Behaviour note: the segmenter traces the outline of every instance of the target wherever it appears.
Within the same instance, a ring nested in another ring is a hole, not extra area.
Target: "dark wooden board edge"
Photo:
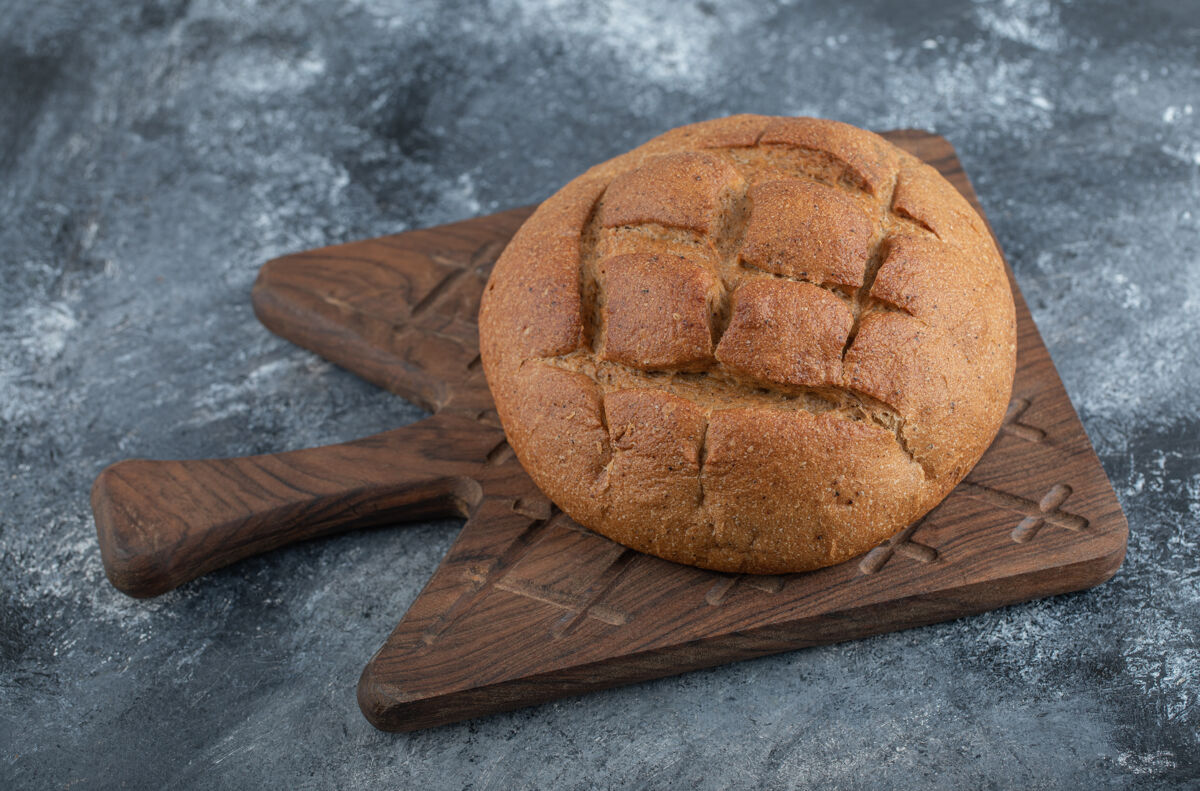
[[[1085,590],[1111,579],[1124,560],[1125,544],[1110,552],[1066,566],[1055,567],[1052,575],[1041,569],[993,581],[841,610],[832,619],[828,613],[775,626],[703,639],[703,648],[691,643],[541,673],[497,684],[465,689],[434,698],[408,695],[402,683],[377,674],[374,659],[365,667],[357,686],[357,699],[364,716],[378,729],[390,732],[412,732],[519,709],[568,697],[689,673],[694,671],[795,650],[850,641],[955,620],[1038,599]],[[1012,589],[1023,591],[1014,599]]]

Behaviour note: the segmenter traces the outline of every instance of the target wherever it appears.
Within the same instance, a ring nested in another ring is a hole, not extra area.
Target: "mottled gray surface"
[[[670,8],[638,0],[607,3],[463,2],[0,2],[0,788],[727,787],[1186,788],[1200,765],[1200,416],[1200,15],[1190,2],[1056,6],[1042,0],[979,4],[702,2]],[[127,456],[187,457],[277,451],[358,437],[417,419],[419,411],[269,334],[254,320],[247,295],[259,264],[285,252],[453,220],[538,200],[584,167],[681,123],[738,111],[831,116],[873,128],[927,127],[956,144],[1131,523],[1126,566],[1104,587],[943,625],[730,666],[406,736],[376,733],[358,713],[353,688],[362,665],[410,603],[454,536],[452,522],[381,530],[298,546],[224,570],[151,602],[129,601],[104,582],[86,496],[103,465]]]

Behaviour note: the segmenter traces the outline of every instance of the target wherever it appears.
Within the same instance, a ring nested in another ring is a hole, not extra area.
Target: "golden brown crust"
[[[768,386],[777,384],[813,387],[836,387],[841,385],[842,363],[841,354],[853,324],[852,312],[842,298],[826,290],[807,283],[757,278],[743,285],[733,294],[731,319],[716,352],[716,358],[732,372]]]
[[[782,179],[760,183],[750,189],[747,196],[751,207],[740,250],[741,261],[744,266],[819,284],[832,283],[856,288],[861,285],[876,235],[875,222],[855,199],[840,190],[810,179]]]
[[[604,258],[597,270],[606,283],[601,319],[605,327],[602,347],[598,352],[600,358],[647,370],[670,369],[684,371],[706,370],[712,362],[713,341],[710,320],[722,290],[719,280],[708,266],[668,253],[635,253]]]
[[[759,142],[762,146],[778,145],[813,152],[828,158],[844,169],[846,179],[858,185],[873,197],[882,197],[891,182],[900,152],[888,142],[877,136],[835,121],[807,118],[774,118],[765,128]]]
[[[482,362],[510,443],[538,486],[577,521],[623,544],[669,559],[725,571],[780,574],[834,564],[867,550],[925,514],[967,473],[996,434],[1008,401],[1015,364],[1015,313],[1002,261],[981,219],[941,175],[876,135],[842,124],[814,119],[738,116],[677,128],[578,177],[539,207],[501,255],[485,293],[480,315]]]
[[[716,155],[699,152],[680,152],[653,157],[635,169],[623,173],[613,180],[606,191],[602,215],[602,226],[606,228],[652,223],[671,228],[679,228],[705,234],[715,231],[721,212],[737,190],[744,189],[743,180],[737,170]]]

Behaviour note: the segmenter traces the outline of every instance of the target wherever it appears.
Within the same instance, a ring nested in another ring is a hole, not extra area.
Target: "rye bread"
[[[621,544],[674,561],[726,572],[792,573],[835,564],[868,550],[929,512],[968,473],[997,433],[1011,394],[1016,348],[1014,306],[1003,262],[981,217],[938,172],[873,133],[830,120],[742,115],[680,127],[585,172],[543,203],[516,234],[494,267],[480,310],[481,360],[510,444],[537,485],[573,519]]]

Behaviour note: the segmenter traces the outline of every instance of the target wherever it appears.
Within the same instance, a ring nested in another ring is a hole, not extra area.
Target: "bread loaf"
[[[965,476],[995,437],[1009,400],[1015,365],[1015,312],[1004,264],[981,217],[939,173],[875,134],[827,120],[742,115],[678,128],[582,174],[544,202],[520,229],[495,265],[480,308],[481,361],[509,442],[535,483],[573,519],[621,544],[674,561],[730,572],[783,573],[829,566],[866,551],[926,514]]]

